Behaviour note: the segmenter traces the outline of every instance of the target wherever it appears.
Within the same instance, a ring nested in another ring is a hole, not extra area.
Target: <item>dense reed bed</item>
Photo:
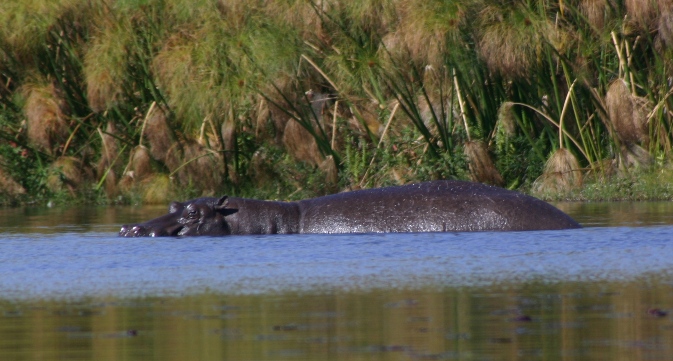
[[[75,199],[100,202],[162,202],[174,196],[231,193],[270,198],[291,199],[350,189],[440,178],[469,179],[522,190],[550,198],[672,198],[666,179],[671,150],[673,112],[673,1],[597,0],[558,1],[424,0],[307,1],[139,0],[11,0],[0,3],[0,192],[3,203]],[[635,184],[646,174],[661,191],[603,193],[600,184]]]

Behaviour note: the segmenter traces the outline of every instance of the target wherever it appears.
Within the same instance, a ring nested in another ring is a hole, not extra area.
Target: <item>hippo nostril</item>
[[[147,230],[141,225],[136,224],[134,225],[123,225],[120,230],[119,235],[119,236],[126,237],[136,237],[145,236],[147,232]]]
[[[119,236],[127,237],[130,236],[132,231],[132,227],[129,225],[122,225],[122,226],[119,232]]]
[[[143,227],[139,225],[135,225],[132,229],[131,231],[133,235],[134,236],[138,237],[139,236],[145,236],[147,233],[144,227]]]

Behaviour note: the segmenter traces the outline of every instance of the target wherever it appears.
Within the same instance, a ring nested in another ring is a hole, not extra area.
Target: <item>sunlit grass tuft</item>
[[[486,0],[450,1],[391,0],[327,1],[122,0],[107,2],[96,0],[30,0],[1,2],[0,57],[0,138],[18,144],[4,153],[25,149],[26,162],[13,155],[8,164],[31,164],[31,179],[22,182],[28,193],[43,194],[44,169],[59,156],[75,157],[89,170],[109,160],[105,152],[108,136],[114,138],[122,165],[134,159],[133,149],[145,145],[153,173],[174,175],[169,187],[190,188],[196,194],[211,191],[195,187],[243,189],[264,183],[264,195],[290,189],[296,195],[337,180],[334,190],[438,178],[468,178],[515,187],[530,187],[543,173],[564,191],[580,184],[570,175],[596,174],[628,177],[632,170],[664,165],[673,144],[673,96],[669,84],[672,52],[670,0],[613,2],[604,0],[513,2]],[[176,170],[185,164],[218,169],[212,180],[197,171],[192,178]],[[97,134],[111,124],[117,129],[114,136]],[[102,185],[104,171],[98,170],[94,184]],[[127,175],[115,168],[116,183]],[[310,144],[308,156],[297,150]],[[320,166],[330,179],[318,175]],[[161,129],[155,127],[158,118],[164,122]],[[278,180],[280,173],[294,180]]]

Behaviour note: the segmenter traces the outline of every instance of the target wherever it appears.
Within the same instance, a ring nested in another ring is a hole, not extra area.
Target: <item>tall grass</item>
[[[555,1],[435,0],[300,1],[125,0],[112,2],[92,0],[11,0],[0,3],[0,64],[0,165],[28,191],[16,197],[51,197],[64,189],[49,186],[48,174],[81,179],[81,188],[93,183],[95,199],[139,199],[130,193],[142,191],[155,181],[193,194],[232,192],[281,197],[437,178],[465,178],[514,187],[531,188],[536,180],[556,174],[622,175],[651,164],[643,159],[656,159],[660,166],[666,164],[671,150],[673,29],[670,0],[651,2],[597,0],[570,2]],[[621,97],[633,104],[626,123],[609,92],[616,79],[627,85]],[[134,171],[133,150],[148,146],[153,157],[141,171]],[[78,164],[80,174],[68,173],[52,164]],[[625,124],[644,124],[647,137],[634,135],[634,127]],[[577,188],[581,182],[570,181],[563,188]]]

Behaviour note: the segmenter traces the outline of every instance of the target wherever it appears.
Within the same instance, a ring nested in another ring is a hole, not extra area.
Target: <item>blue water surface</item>
[[[119,238],[107,227],[85,231],[64,227],[51,233],[28,233],[0,232],[0,298],[73,298],[110,295],[121,296],[179,295],[196,292],[218,292],[238,294],[296,291],[343,291],[373,288],[405,288],[484,285],[502,282],[539,280],[543,282],[613,280],[666,275],[673,272],[673,225],[640,227],[596,227],[562,231],[396,234],[240,236],[235,237]]]

